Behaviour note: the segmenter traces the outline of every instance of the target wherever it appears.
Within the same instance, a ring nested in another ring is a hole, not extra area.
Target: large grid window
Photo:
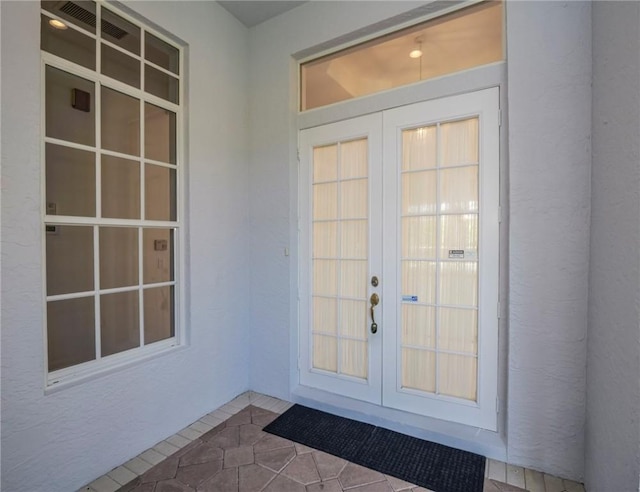
[[[42,1],[41,40],[44,93],[42,156],[44,163],[44,218],[46,270],[46,328],[48,380],[49,384],[102,369],[179,344],[178,310],[181,221],[180,184],[183,164],[181,160],[182,50],[168,39],[100,1]]]

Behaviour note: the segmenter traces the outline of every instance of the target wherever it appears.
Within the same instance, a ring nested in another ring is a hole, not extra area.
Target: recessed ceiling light
[[[414,49],[416,50],[412,50],[409,54],[410,57],[415,59],[416,58],[420,58],[423,54],[423,52],[419,49]]]
[[[56,29],[65,30],[69,27],[63,22],[59,20],[55,19],[49,19],[49,24]]]

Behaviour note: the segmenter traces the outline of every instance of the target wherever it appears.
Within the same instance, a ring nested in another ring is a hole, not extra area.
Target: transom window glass
[[[305,63],[301,64],[301,111],[307,110],[436,77],[503,60],[503,5],[501,1],[490,0],[428,21]]]
[[[135,20],[97,1],[43,1],[41,13],[41,45],[45,88],[43,153],[45,221],[47,366],[50,384],[161,350],[179,343],[178,313],[180,221],[181,205],[179,193],[183,166],[179,149],[181,140],[181,48]]]

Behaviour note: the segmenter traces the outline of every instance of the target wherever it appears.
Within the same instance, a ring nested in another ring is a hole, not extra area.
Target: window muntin
[[[79,377],[180,344],[179,317],[180,275],[177,270],[181,231],[179,190],[183,165],[180,154],[182,102],[180,75],[181,49],[135,20],[101,3],[81,1],[63,3],[42,1],[41,36],[44,89],[44,131],[43,145],[46,306],[46,327],[48,384]],[[162,85],[155,80],[154,91],[146,90],[145,75],[151,70],[162,76]]]
[[[302,64],[300,68],[300,109],[303,111],[441,76],[503,60],[503,1],[489,0],[393,33]]]

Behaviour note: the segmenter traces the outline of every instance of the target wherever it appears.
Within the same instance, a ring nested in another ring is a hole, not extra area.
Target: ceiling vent
[[[93,27],[96,27],[96,15],[91,12],[72,2],[68,1],[58,9],[69,16],[74,18],[83,23]],[[102,32],[116,39],[120,40],[128,34],[126,31],[111,23],[103,19],[102,22]]]

